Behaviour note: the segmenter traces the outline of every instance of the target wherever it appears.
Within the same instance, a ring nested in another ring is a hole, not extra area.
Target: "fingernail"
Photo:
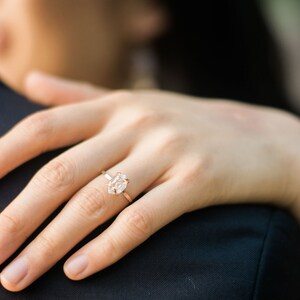
[[[68,273],[73,276],[75,276],[84,271],[88,264],[88,259],[86,255],[84,254],[80,254],[82,255],[79,255],[66,264],[65,268],[67,272]]]
[[[35,83],[40,81],[38,80],[43,80],[41,81],[47,80],[47,83],[61,84],[61,83],[63,80],[53,75],[46,73],[43,72],[39,70],[31,70],[27,75],[27,83],[31,84],[32,80],[34,84]]]
[[[17,284],[19,282],[25,277],[28,272],[28,262],[27,258],[23,256],[19,258],[14,261],[3,270],[1,274],[1,280],[2,278],[9,283],[13,284]]]

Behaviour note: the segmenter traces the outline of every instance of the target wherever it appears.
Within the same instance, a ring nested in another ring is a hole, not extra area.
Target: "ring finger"
[[[134,135],[129,133],[124,140],[124,134],[120,130],[117,132],[105,131],[98,135],[75,146],[61,154],[41,168],[33,177],[23,190],[0,214],[0,264],[9,257],[46,218],[65,201],[69,199],[77,191],[94,178],[104,169],[122,160],[127,155],[131,145],[134,143]]]
[[[107,180],[103,175],[99,175],[74,195],[58,215],[19,255],[1,274],[1,281],[5,288],[14,291],[20,290],[24,288],[45,272],[70,250],[74,246],[83,238],[95,228],[123,209],[129,203],[123,195],[112,195],[107,193]],[[119,171],[128,175],[129,180],[133,179],[134,185],[129,184],[125,191],[134,199],[166,171],[170,161],[164,157],[157,158],[151,149],[147,152],[139,150],[132,153],[125,159],[109,169],[108,174],[113,175]],[[153,164],[154,159],[157,161]]]

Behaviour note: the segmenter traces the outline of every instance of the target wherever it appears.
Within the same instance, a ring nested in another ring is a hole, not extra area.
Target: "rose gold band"
[[[130,204],[132,201],[132,200],[130,196],[129,196],[125,191],[121,193],[125,196],[124,197],[129,201]]]

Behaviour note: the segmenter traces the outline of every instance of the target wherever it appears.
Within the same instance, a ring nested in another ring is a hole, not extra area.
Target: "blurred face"
[[[128,7],[135,9],[134,3],[140,3],[144,1],[123,0],[119,1],[115,0],[0,0],[0,79],[5,83],[20,92],[23,90],[24,78],[29,71],[34,69],[73,79],[88,81],[92,83],[109,87],[117,87],[121,84],[128,62],[130,45],[129,30],[123,28],[127,24],[134,24],[129,19],[132,14],[129,13]],[[132,4],[127,7],[118,3],[123,3]]]

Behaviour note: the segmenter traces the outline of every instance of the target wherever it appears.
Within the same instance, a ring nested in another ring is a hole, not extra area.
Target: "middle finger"
[[[76,193],[59,214],[37,237],[34,241],[25,248],[20,254],[2,273],[1,280],[5,287],[11,290],[20,290],[27,286],[38,277],[46,271],[53,265],[74,246],[97,226],[104,222],[114,215],[127,205],[128,202],[123,195],[109,195],[107,192],[107,179],[101,174]],[[132,153],[125,159],[108,170],[112,177],[116,172],[124,170],[129,179],[133,179],[134,185],[128,185],[126,191],[133,199],[137,196],[164,173],[168,165],[168,158],[160,156],[159,160],[153,151],[140,150]],[[8,269],[16,262],[15,269]],[[20,265],[27,268],[21,270]],[[157,164],[152,164],[155,158]],[[20,281],[14,282],[15,277]],[[19,273],[15,273],[16,269]],[[10,283],[7,279],[11,279]]]
[[[57,208],[83,186],[88,182],[94,178],[104,169],[117,162],[126,156],[134,139],[134,134],[128,133],[125,139],[123,131],[119,130],[117,132],[105,131],[98,135],[75,146],[61,154],[48,163],[37,172],[23,190],[0,214],[0,264],[10,256],[43,221]]]

